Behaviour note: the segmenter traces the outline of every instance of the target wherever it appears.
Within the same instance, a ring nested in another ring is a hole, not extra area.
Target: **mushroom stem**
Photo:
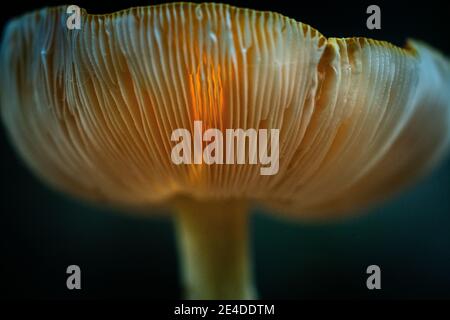
[[[186,298],[191,299],[251,299],[255,298],[253,287],[248,245],[248,207],[245,202],[235,201],[198,201],[190,199],[176,200],[176,207],[178,211],[177,220],[179,246],[182,265],[182,275],[184,282]]]

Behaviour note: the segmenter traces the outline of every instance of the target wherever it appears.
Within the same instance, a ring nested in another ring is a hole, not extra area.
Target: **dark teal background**
[[[448,158],[430,175],[397,197],[358,216],[330,224],[309,224],[285,220],[254,211],[251,218],[252,243],[256,280],[261,298],[450,298],[450,162]],[[1,268],[0,295],[5,298],[136,298],[178,298],[182,295],[177,268],[178,264],[174,229],[170,219],[151,217],[137,217],[83,204],[51,190],[35,179],[14,152],[2,127],[0,136],[1,162],[0,264]],[[230,3],[257,9],[271,9],[312,25],[328,36],[368,36],[392,41],[402,45],[406,36],[412,36],[426,41],[449,54],[447,25],[449,18],[445,5],[427,1],[427,7],[418,7],[408,2],[395,4],[378,2],[382,10],[382,30],[372,31],[365,29],[365,9],[370,3],[317,2],[296,7],[279,1],[270,3],[234,1]],[[68,291],[65,286],[66,266],[76,264],[82,268],[82,288],[80,292]],[[382,271],[382,291],[368,291],[365,286],[367,265],[378,264]],[[144,2],[92,4],[86,1],[74,2],[94,12],[108,12]],[[43,5],[35,1],[31,3],[15,3],[13,8],[3,12],[2,22],[12,16]]]

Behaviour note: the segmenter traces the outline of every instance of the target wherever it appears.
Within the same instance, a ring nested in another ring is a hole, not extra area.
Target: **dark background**
[[[252,242],[257,286],[262,298],[450,298],[450,162],[448,158],[430,175],[398,197],[360,216],[329,224],[292,223],[255,211],[251,218]],[[178,298],[182,296],[178,272],[177,250],[172,222],[168,219],[151,217],[146,218],[127,215],[83,204],[49,189],[36,179],[17,156],[11,146],[2,127],[0,133],[1,164],[0,263],[0,296],[4,298]],[[449,7],[443,2],[422,1],[419,5],[409,1],[371,2],[318,1],[290,1],[223,1],[238,6],[279,12],[313,26],[326,36],[366,36],[403,45],[407,37],[422,39],[450,56],[450,41],[448,33]],[[92,13],[107,13],[132,6],[156,4],[161,1],[86,1],[72,1]],[[58,1],[10,1],[1,9],[1,28],[9,18],[46,5],[66,4]],[[82,268],[82,291],[70,291],[66,289],[66,266],[76,264]],[[382,290],[370,291],[366,289],[366,266],[376,264],[382,268]],[[366,7],[371,4],[380,5],[382,14],[382,30],[366,30]]]

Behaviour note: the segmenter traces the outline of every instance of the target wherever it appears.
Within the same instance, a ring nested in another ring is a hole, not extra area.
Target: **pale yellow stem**
[[[251,299],[255,298],[253,286],[248,244],[248,207],[245,202],[237,201],[198,201],[185,199],[178,199],[175,203],[178,213],[176,217],[183,279],[185,288],[186,299]]]

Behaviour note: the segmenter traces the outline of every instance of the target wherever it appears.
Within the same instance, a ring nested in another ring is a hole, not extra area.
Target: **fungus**
[[[363,38],[325,38],[317,30],[276,13],[255,11],[219,4],[176,3],[130,9],[107,15],[90,15],[82,10],[80,30],[66,28],[66,7],[48,8],[29,13],[10,22],[4,34],[0,55],[1,116],[14,146],[34,173],[57,189],[86,200],[118,206],[142,208],[160,204],[174,208],[180,242],[184,281],[188,298],[254,298],[248,246],[247,211],[253,205],[267,206],[274,213],[306,218],[333,218],[379,201],[404,187],[431,168],[443,155],[449,145],[450,101],[450,62],[442,55],[420,41],[410,41],[405,49],[384,42]],[[172,131],[181,128],[192,130],[197,120],[207,129],[279,129],[279,169],[276,175],[260,175],[261,164],[176,164],[171,161]]]

